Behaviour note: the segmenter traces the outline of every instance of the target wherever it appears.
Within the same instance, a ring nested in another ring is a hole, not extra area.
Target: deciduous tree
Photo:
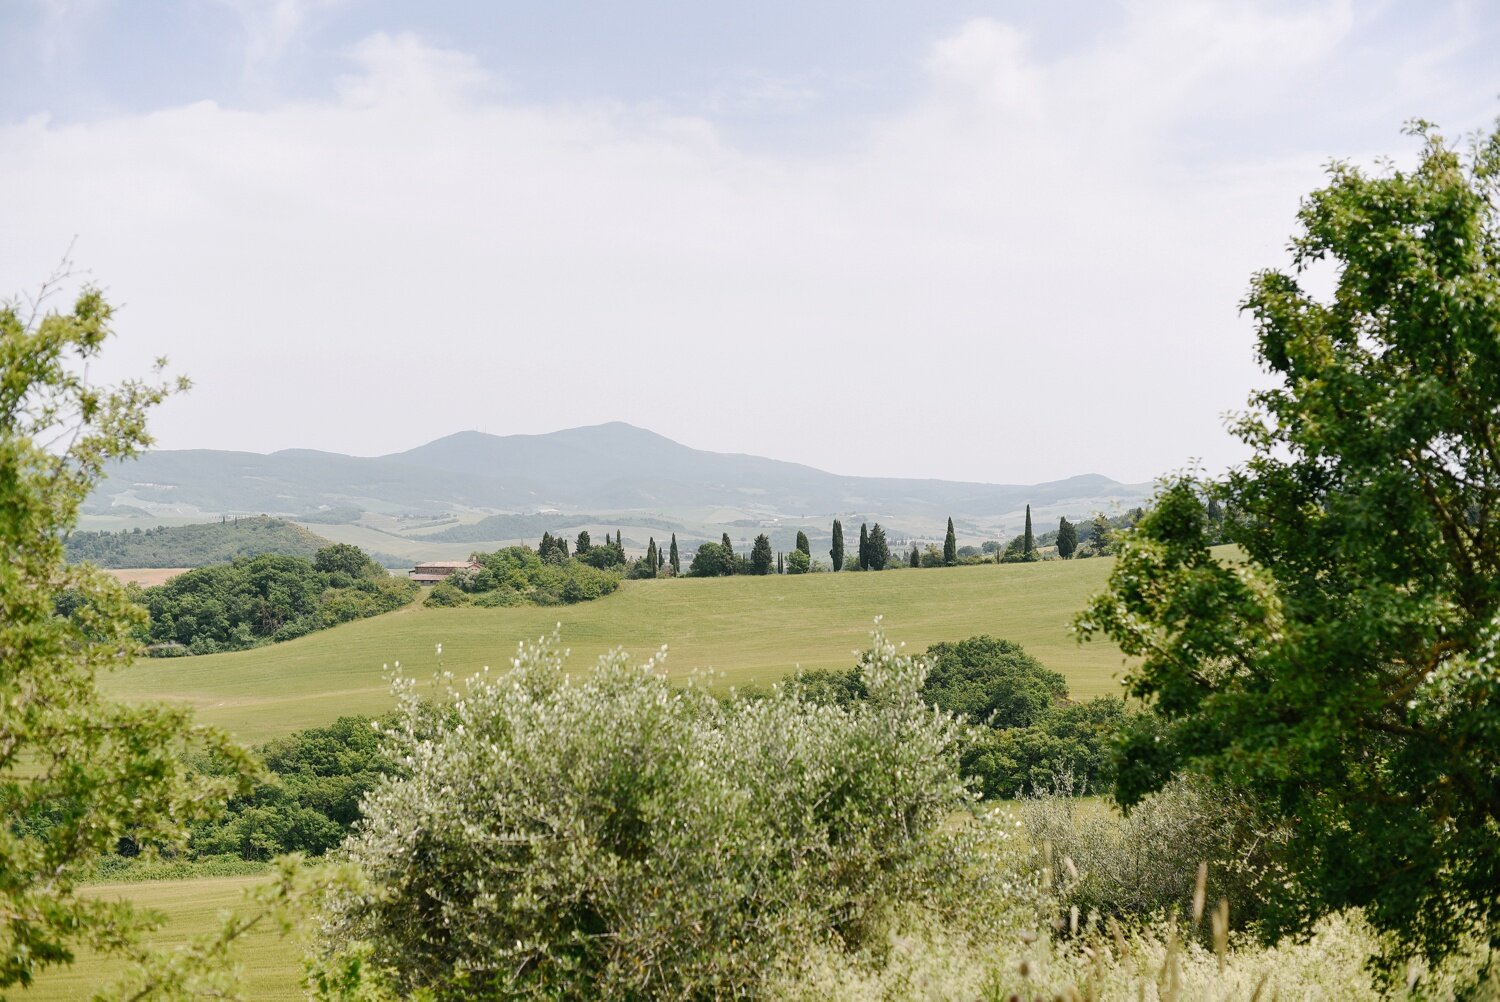
[[[1155,708],[1161,734],[1127,742],[1116,793],[1129,805],[1185,769],[1240,785],[1288,823],[1292,870],[1268,929],[1305,928],[1325,913],[1356,905],[1400,947],[1442,957],[1473,932],[1500,939],[1500,578],[1500,131],[1462,155],[1420,124],[1425,149],[1414,170],[1384,167],[1375,175],[1343,162],[1329,167],[1329,184],[1303,201],[1290,270],[1257,274],[1244,307],[1256,320],[1258,357],[1276,384],[1256,394],[1233,428],[1253,457],[1215,484],[1173,477],[1121,547],[1108,592],[1094,602],[1079,626],[1112,637],[1137,664],[1128,674],[1129,691]],[[1244,560],[1223,562],[1210,552],[1204,490],[1236,512],[1224,529]],[[1301,273],[1315,262],[1330,262],[1336,285],[1328,299],[1309,292]]]
[[[80,506],[110,465],[150,445],[145,414],[177,387],[160,376],[111,386],[91,384],[84,375],[110,336],[112,309],[97,290],[84,290],[67,313],[47,309],[45,292],[31,307],[0,303],[0,817],[0,990],[28,985],[53,966],[68,964],[82,945],[114,955],[140,956],[151,919],[110,896],[80,894],[78,886],[98,859],[127,834],[144,845],[183,846],[191,823],[212,817],[230,796],[249,792],[250,763],[228,740],[195,725],[187,708],[117,703],[98,691],[97,674],[126,666],[138,648],[131,635],[142,625],[143,612],[111,578],[88,565],[67,565],[63,539],[75,524]],[[228,764],[220,776],[203,776],[187,766],[183,756],[213,751]]]

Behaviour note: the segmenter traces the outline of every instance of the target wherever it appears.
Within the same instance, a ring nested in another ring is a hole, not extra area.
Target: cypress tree
[[[957,551],[956,536],[953,522],[950,516],[948,520],[943,552],[944,565],[951,566],[957,564]]]
[[[867,570],[869,566],[869,534],[867,524],[863,523],[861,526],[858,559],[858,565],[860,570]]]
[[[796,541],[795,548],[799,550],[810,557],[810,542],[805,532],[799,529],[796,536]]]
[[[581,556],[587,553],[591,546],[591,542],[590,535],[587,530],[581,530],[578,534],[575,544],[574,550],[577,555]]]
[[[1064,517],[1060,518],[1056,545],[1060,557],[1064,559],[1070,559],[1077,547],[1077,540],[1076,527]]]
[[[677,541],[674,532],[671,537],[670,550],[670,564],[673,574],[676,575],[680,573],[680,561]]]
[[[778,551],[777,556],[777,574],[781,575],[785,573],[784,564],[784,557],[782,553]]]
[[[659,566],[657,548],[653,537],[650,536],[646,556],[647,567],[654,576]]]
[[[879,571],[885,569],[890,563],[890,552],[885,532],[877,521],[870,530],[868,540],[868,564],[870,569]]]
[[[1024,559],[1029,561],[1035,559],[1035,544],[1030,506],[1029,503],[1026,507],[1025,518],[1023,552]]]
[[[768,536],[763,533],[757,536],[753,543],[750,558],[752,573],[759,575],[766,575],[770,573],[772,568],[772,549]]]
[[[920,553],[917,544],[913,543],[909,558],[909,565],[913,568],[920,568]]]
[[[830,551],[833,569],[836,573],[841,570],[844,563],[844,542],[842,526],[840,520],[834,518],[832,530],[832,547]]]
[[[728,558],[728,574],[735,574],[735,559],[730,538],[728,532],[723,532],[722,537],[721,544]]]

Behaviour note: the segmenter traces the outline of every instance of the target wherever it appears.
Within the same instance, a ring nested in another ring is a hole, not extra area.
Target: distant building
[[[433,584],[445,579],[457,571],[466,569],[477,570],[482,566],[476,561],[468,560],[466,561],[439,561],[419,563],[410,571],[410,579],[420,584]]]

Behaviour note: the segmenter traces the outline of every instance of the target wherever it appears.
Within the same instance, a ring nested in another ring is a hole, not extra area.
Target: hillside
[[[103,568],[191,568],[228,562],[239,557],[251,557],[269,553],[310,558],[330,541],[283,519],[261,516],[232,518],[209,523],[158,527],[117,532],[75,532],[66,541],[66,554],[69,562],[91,562]]]
[[[1018,642],[1050,668],[1063,672],[1075,697],[1114,692],[1122,655],[1107,643],[1076,644],[1069,628],[1072,617],[1104,582],[1113,560],[1094,559],[920,570],[765,577],[626,581],[614,596],[567,608],[429,609],[415,605],[280,644],[237,653],[141,662],[103,681],[113,693],[133,699],[156,698],[186,700],[198,708],[199,720],[228,728],[248,743],[331,721],[343,713],[378,713],[391,706],[384,666],[398,662],[416,678],[426,679],[441,668],[462,675],[507,664],[519,641],[541,635],[560,622],[564,641],[580,664],[617,645],[642,658],[669,644],[668,671],[677,678],[711,667],[723,686],[768,682],[795,668],[847,667],[864,644],[873,618],[882,614],[893,637],[916,649],[985,632]]]
[[[920,533],[950,516],[971,523],[975,534],[1019,528],[1020,512],[1029,503],[1041,519],[1133,506],[1149,495],[1149,484],[1122,484],[1094,474],[1034,486],[841,476],[801,465],[759,457],[694,450],[651,432],[618,422],[536,435],[497,436],[465,431],[404,452],[364,458],[307,450],[286,450],[266,455],[208,450],[156,451],[115,467],[84,509],[91,515],[213,516],[237,512],[282,514],[304,520],[354,522],[366,513],[382,516],[559,512],[591,512],[600,522],[617,513],[646,513],[671,526],[833,514],[864,515]]]

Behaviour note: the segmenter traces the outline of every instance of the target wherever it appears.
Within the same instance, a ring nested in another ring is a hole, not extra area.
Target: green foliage
[[[437,997],[703,998],[760,995],[779,965],[818,945],[854,951],[884,943],[887,918],[899,903],[921,897],[964,862],[964,841],[945,827],[968,798],[956,771],[957,723],[921,703],[922,668],[878,635],[863,672],[870,698],[845,709],[809,703],[782,689],[762,699],[720,702],[699,688],[672,686],[652,662],[636,668],[617,652],[592,672],[568,680],[555,639],[525,648],[510,673],[476,676],[436,709],[417,700],[410,684],[400,685],[401,717],[389,730],[389,752],[405,775],[383,779],[366,801],[366,820],[345,851],[367,883],[332,897],[328,919],[336,956],[358,956],[395,975],[397,991],[430,990]]]
[[[153,645],[175,645],[195,653],[245,649],[265,642],[286,640],[344,622],[390,611],[412,600],[419,587],[410,581],[392,577],[356,547],[337,544],[319,550],[315,560],[272,554],[238,560],[231,564],[198,568],[144,591],[142,599],[152,618],[146,635]]]
[[[675,532],[671,536],[669,565],[674,576],[681,573],[681,569],[679,553]]]
[[[921,564],[921,553],[917,545],[914,542],[909,555],[908,561],[910,568],[920,568]]]
[[[609,555],[607,567],[617,566],[614,556],[620,552],[617,541],[592,546],[580,557],[565,557],[554,539],[549,549],[549,560],[525,546],[506,547],[491,553],[477,553],[471,558],[480,565],[478,571],[460,571],[433,586],[424,604],[436,607],[469,604],[492,608],[526,604],[550,606],[591,601],[612,593],[619,587],[620,573],[593,565],[596,559]]]
[[[265,516],[228,518],[220,522],[116,532],[74,532],[67,537],[66,556],[69,563],[88,562],[105,568],[200,567],[268,553],[312,558],[328,541],[288,521]]]
[[[1026,504],[1023,537],[1023,550],[1024,558],[1029,561],[1036,559],[1036,547],[1032,521],[1030,504]]]
[[[1070,559],[1076,550],[1078,543],[1076,527],[1064,517],[1060,517],[1059,526],[1056,536],[1056,544],[1058,555],[1063,559]]]
[[[807,555],[810,560],[811,556],[810,543],[805,531],[799,529],[796,534],[795,541],[795,549]]]
[[[0,816],[0,990],[30,985],[49,968],[71,963],[79,946],[150,962],[142,937],[154,923],[122,902],[80,895],[76,885],[123,835],[164,846],[181,846],[190,825],[248,783],[250,764],[227,740],[194,724],[186,708],[112,703],[97,688],[98,673],[129,665],[144,616],[120,586],[88,565],[67,565],[62,541],[107,464],[131,457],[150,444],[145,413],[174,390],[172,383],[129,380],[112,387],[90,384],[84,376],[109,336],[112,309],[97,290],[83,290],[68,312],[45,310],[46,288],[31,308],[0,304]],[[231,764],[220,777],[199,777],[182,765],[183,752],[217,749]],[[57,601],[64,591],[73,596],[65,612]]]
[[[1329,185],[1305,199],[1292,249],[1296,272],[1318,261],[1332,261],[1338,284],[1330,302],[1317,300],[1289,273],[1258,274],[1245,305],[1257,321],[1259,358],[1278,384],[1255,395],[1235,429],[1254,456],[1216,485],[1173,477],[1123,545],[1107,593],[1096,600],[1079,626],[1112,637],[1138,662],[1127,677],[1132,692],[1153,705],[1163,724],[1155,739],[1130,741],[1117,787],[1124,802],[1136,802],[1181,770],[1200,772],[1240,788],[1294,822],[1290,856],[1295,868],[1268,911],[1269,929],[1305,929],[1327,912],[1359,904],[1376,927],[1434,958],[1452,952],[1475,928],[1500,941],[1500,634],[1500,412],[1500,226],[1496,216],[1500,132],[1481,140],[1466,160],[1421,126],[1426,145],[1416,169],[1368,175],[1347,163],[1331,166]],[[1226,565],[1210,556],[1205,491],[1233,510],[1224,528],[1245,562]]]
[[[861,525],[857,565],[860,570],[864,571],[869,569],[869,532],[867,523],[862,523]]]
[[[768,536],[763,533],[757,536],[753,543],[750,557],[751,573],[758,575],[766,575],[771,573],[774,556]]]
[[[874,523],[869,532],[866,548],[866,568],[872,570],[883,570],[889,565],[891,556],[884,529],[879,523]]]
[[[842,570],[845,557],[843,529],[840,519],[834,519],[832,529],[832,545],[830,551],[830,555],[833,571],[837,572]]]
[[[720,544],[706,542],[699,545],[687,572],[690,577],[713,577],[734,574],[734,563],[733,554]]]
[[[943,546],[943,564],[948,567],[957,564],[957,547],[956,536],[952,518],[948,517],[945,538]]]
[[[1028,727],[1042,718],[1057,701],[1066,697],[1067,687],[1062,675],[1047,669],[1012,642],[982,635],[953,643],[944,642],[933,645],[926,652],[931,666],[922,690],[925,699],[971,723],[1003,728]]]
[[[392,767],[381,751],[379,736],[369,717],[342,717],[329,727],[306,730],[266,745],[259,751],[271,775],[245,795],[229,800],[222,816],[195,826],[189,849],[194,856],[228,855],[246,860],[267,860],[292,851],[319,857],[341,843],[360,816],[360,801]]]
[[[812,569],[812,562],[809,556],[805,551],[797,549],[786,557],[786,573],[793,574],[806,574]]]
[[[576,538],[574,549],[574,554],[581,557],[590,551],[591,545],[591,538],[588,531],[585,529],[579,532]]]
[[[923,655],[929,671],[921,689],[922,700],[932,707],[970,725],[963,744],[961,770],[983,797],[1008,799],[1051,788],[1062,779],[1079,792],[1104,789],[1113,781],[1115,766],[1111,750],[1121,731],[1136,720],[1119,698],[1107,697],[1070,704],[1064,679],[1029,657],[1017,644],[983,635],[954,643],[936,643]],[[803,671],[785,683],[807,701],[845,707],[868,697],[861,666],[850,669]]]
[[[1115,551],[1115,530],[1110,519],[1101,512],[1096,514],[1089,524],[1086,542],[1088,546],[1088,555],[1097,556],[1107,555]]]

